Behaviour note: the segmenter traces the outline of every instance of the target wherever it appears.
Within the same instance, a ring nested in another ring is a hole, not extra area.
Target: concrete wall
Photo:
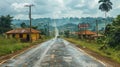
[[[40,34],[38,33],[35,33],[31,34],[31,37],[32,41],[38,40],[40,38]],[[23,33],[25,34],[21,34],[23,35],[22,39],[27,39],[27,35],[29,34]],[[19,39],[20,39],[20,34],[14,34],[15,36],[14,38]],[[13,34],[8,34],[7,33],[7,38],[13,38],[13,36]]]

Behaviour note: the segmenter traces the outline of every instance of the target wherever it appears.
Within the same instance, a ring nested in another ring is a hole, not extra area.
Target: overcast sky
[[[32,7],[32,18],[41,18],[46,17],[55,18],[70,17],[103,17],[104,15],[104,13],[99,10],[98,9],[99,3],[98,5],[98,0],[0,0],[0,15],[4,15],[9,14],[13,16],[15,17],[13,18],[20,19],[28,19],[28,8],[26,7],[24,7],[24,5],[29,4],[33,4],[36,5]],[[108,16],[110,16],[114,17],[119,14],[120,14],[120,0],[111,0],[111,1],[113,4],[113,8],[108,14]]]

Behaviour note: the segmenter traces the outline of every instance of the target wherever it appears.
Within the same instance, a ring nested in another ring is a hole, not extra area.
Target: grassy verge
[[[70,42],[74,43],[78,46],[83,46],[81,47],[87,48],[102,55],[103,56],[108,57],[120,63],[120,51],[119,50],[115,50],[114,48],[107,47],[109,48],[100,50],[101,46],[103,46],[103,44],[96,44],[98,43],[88,41],[77,39],[73,38],[75,39],[71,38],[67,39],[69,38],[64,38]]]
[[[18,41],[14,39],[7,39],[3,38],[1,39],[0,37],[0,56],[2,56],[8,54],[13,53],[18,50],[20,50],[26,47],[30,46],[30,44],[28,43],[21,43]]]
[[[31,46],[36,45],[49,39],[51,39],[47,37],[47,38],[37,40],[37,41],[30,43],[22,43],[19,41],[15,39],[8,39],[1,37],[0,38],[0,56],[2,56],[13,53],[17,51],[21,50],[25,48],[29,48]]]

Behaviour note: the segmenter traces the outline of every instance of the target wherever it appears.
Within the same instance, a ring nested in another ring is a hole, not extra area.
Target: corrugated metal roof
[[[100,34],[91,35],[94,37],[100,37],[105,35]]]
[[[84,34],[89,35],[95,35],[97,33],[87,30],[79,32],[75,33],[77,34],[79,34],[86,35]]]
[[[15,33],[30,33],[30,28],[20,28],[12,30],[11,30],[7,32],[6,33],[6,34]],[[33,29],[31,29],[31,33],[40,33],[40,31]]]

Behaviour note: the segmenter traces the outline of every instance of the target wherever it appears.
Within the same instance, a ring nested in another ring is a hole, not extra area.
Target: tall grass
[[[66,40],[67,40],[78,45],[79,47],[79,45],[83,47],[87,48],[96,52],[102,55],[110,58],[120,63],[120,50],[115,50],[115,48],[106,47],[108,48],[106,49],[104,49],[100,50],[101,46],[103,46],[103,44],[99,44],[94,42],[91,42],[83,40],[72,38],[68,38],[70,39],[66,38]]]
[[[51,37],[46,37],[44,36],[43,38],[31,43],[27,42],[29,43],[23,43],[19,41],[21,40],[11,39],[7,39],[1,36],[0,37],[0,56],[1,56],[13,53],[19,50],[23,50],[21,49],[34,45],[36,45],[47,40],[51,39]]]
[[[27,43],[22,43],[18,40],[14,39],[7,39],[3,37],[0,37],[0,56],[1,56],[12,53],[18,50],[20,50],[24,48],[29,46],[31,44]]]

